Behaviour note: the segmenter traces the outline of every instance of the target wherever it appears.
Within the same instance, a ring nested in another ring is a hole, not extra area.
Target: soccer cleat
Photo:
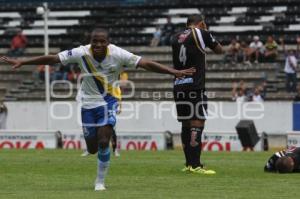
[[[82,157],[86,157],[87,156],[91,154],[87,151],[84,151],[81,155]]]
[[[119,154],[118,150],[115,150],[114,155],[116,157],[120,157],[120,152]]]
[[[186,166],[180,171],[185,172],[189,172],[192,167],[190,166]]]
[[[103,183],[96,183],[95,186],[95,191],[102,191],[106,190],[106,189]]]
[[[201,167],[196,167],[195,169],[191,168],[190,169],[191,172],[194,173],[198,174],[211,175],[216,174],[216,172],[212,170],[207,170]]]

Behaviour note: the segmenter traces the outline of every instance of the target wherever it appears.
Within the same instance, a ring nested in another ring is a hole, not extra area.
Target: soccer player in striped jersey
[[[89,153],[94,154],[98,153],[97,175],[95,185],[95,191],[105,190],[104,179],[108,169],[110,160],[110,154],[109,143],[116,120],[116,114],[118,105],[118,101],[121,97],[120,89],[115,83],[118,79],[124,65],[128,68],[141,68],[155,72],[169,74],[179,78],[187,75],[191,75],[195,72],[194,68],[179,70],[142,58],[110,43],[109,37],[109,33],[104,29],[97,28],[92,31],[91,36],[90,44],[61,52],[56,55],[49,55],[20,60],[7,57],[1,57],[0,61],[8,63],[12,65],[13,69],[17,69],[23,65],[44,64],[52,65],[58,63],[65,65],[72,63],[77,63],[81,69],[82,79],[80,90],[78,92],[77,99],[81,106],[81,112],[83,131],[87,147]]]
[[[284,150],[277,152],[270,157],[264,168],[264,171],[269,172],[289,173],[296,172],[300,172],[300,147],[294,147],[286,150]]]

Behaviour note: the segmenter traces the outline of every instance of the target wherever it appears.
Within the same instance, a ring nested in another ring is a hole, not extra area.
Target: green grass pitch
[[[242,199],[246,198],[253,199],[259,198],[263,199],[286,198],[297,198],[300,182],[300,174],[276,174],[264,173],[262,168],[271,153],[259,152],[230,153],[226,152],[203,152],[203,159],[207,167],[217,170],[217,175],[209,176],[183,173],[179,170],[183,167],[183,154],[180,150],[170,151],[152,152],[122,151],[120,158],[112,157],[110,170],[106,180],[107,190],[103,192],[93,192],[93,184],[96,172],[96,156],[80,157],[81,151],[69,150],[0,150],[0,199],[6,199],[15,198],[30,199],[34,198],[41,199],[51,198],[56,199],[84,199],[101,198],[156,199],[177,198],[181,199],[190,198]]]

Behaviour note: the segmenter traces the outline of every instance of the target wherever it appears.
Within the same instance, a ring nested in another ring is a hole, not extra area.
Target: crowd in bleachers
[[[268,36],[267,39],[264,44],[260,40],[259,36],[254,36],[252,41],[249,45],[244,41],[240,41],[237,39],[232,39],[231,43],[229,44],[228,49],[225,55],[224,60],[226,62],[234,63],[241,62],[251,65],[251,63],[268,62],[275,62],[279,52],[278,51],[278,45],[273,36]],[[295,43],[298,47],[297,46],[298,51],[294,50],[292,53],[296,55],[298,53],[299,49],[298,50],[300,43],[300,37],[298,37],[295,42]],[[279,38],[280,43],[282,46],[283,51],[285,51],[285,46],[283,37]]]
[[[297,88],[297,62],[299,51],[289,49],[297,44],[299,50],[300,38],[296,39],[300,30],[299,21],[300,8],[296,0],[291,0],[287,3],[276,0],[266,0],[258,1],[254,4],[244,0],[198,1],[160,0],[154,1],[146,0],[134,6],[120,6],[114,3],[102,3],[95,1],[72,3],[68,2],[68,7],[63,6],[65,0],[61,2],[49,3],[50,13],[49,24],[50,46],[62,50],[69,49],[88,42],[87,37],[91,29],[96,25],[108,29],[111,33],[112,43],[125,47],[133,46],[141,51],[135,53],[160,62],[170,65],[172,61],[171,54],[166,46],[170,46],[172,35],[179,29],[184,28],[187,15],[194,13],[200,13],[206,16],[206,21],[210,31],[227,49],[224,58],[207,53],[208,70],[217,73],[227,73],[232,72],[231,77],[226,80],[214,77],[208,77],[208,88],[219,93],[220,100],[225,92],[230,95],[231,82],[243,80],[246,88],[240,89],[238,85],[233,96],[234,100],[239,93],[245,94],[247,102],[258,99],[270,100],[269,96],[275,96],[276,92],[280,92],[281,99],[287,95],[295,95]],[[0,8],[6,16],[0,14],[0,34],[1,48],[6,50],[9,56],[27,56],[26,49],[35,48],[43,49],[43,40],[42,17],[34,13],[38,2],[22,5],[22,3],[9,5],[4,3]],[[75,83],[79,73],[77,66],[66,67],[59,66],[50,66],[50,80],[69,80]],[[35,73],[36,80],[44,81],[44,66],[37,66]],[[146,45],[152,46],[155,51],[142,52]],[[18,34],[10,30],[22,27],[24,29]],[[148,84],[143,85],[137,77],[137,84],[144,89]],[[238,77],[240,71],[243,71],[243,78]],[[170,83],[169,79],[165,79],[162,84]],[[249,69],[249,76],[244,72]],[[271,92],[266,98],[266,91]],[[165,91],[161,85],[160,92]],[[260,76],[260,72],[266,74]],[[231,100],[231,96],[225,99]],[[285,35],[284,39],[280,35]]]
[[[77,83],[79,78],[80,78],[80,69],[77,65],[73,64],[70,64],[66,66],[59,64],[60,65],[50,66],[49,65],[50,82],[57,80],[64,80],[69,81],[72,83]],[[40,82],[44,82],[45,80],[45,65],[38,65],[34,73],[35,80],[39,81]]]
[[[257,63],[260,62],[273,62],[275,61],[278,54],[278,46],[276,42],[271,35],[270,35],[264,45],[260,40],[259,36],[254,36],[252,41],[249,46],[245,41],[240,41],[236,39],[233,39],[230,44],[229,43],[228,49],[225,55],[224,61],[233,63],[242,62],[251,65],[251,62]]]
[[[225,62],[229,62],[233,64],[237,62],[243,62],[251,66],[251,62],[257,63],[262,62],[275,62],[278,55],[278,45],[272,36],[269,36],[264,44],[260,41],[258,36],[254,36],[252,41],[249,46],[244,42],[245,41],[240,42],[235,39],[233,39],[229,46],[224,58]],[[298,61],[300,54],[300,37],[297,38],[295,42],[297,46],[297,50],[295,49],[286,50],[283,37],[279,37],[279,41],[282,46],[285,58],[284,69],[285,74],[286,72],[286,91],[290,93],[290,92],[295,93],[297,92],[297,70]],[[266,80],[261,84],[256,86],[250,90],[246,89],[243,80],[237,87],[238,83],[234,83],[232,91],[233,101],[264,101],[266,94]],[[294,101],[298,101],[297,95]]]
[[[265,100],[267,93],[266,89],[267,83],[266,81],[261,82],[261,83],[254,86],[254,88],[248,88],[245,84],[243,80],[242,79],[239,83],[235,82],[233,83],[232,96],[232,100],[238,102],[245,102],[249,101],[258,102],[262,102]]]

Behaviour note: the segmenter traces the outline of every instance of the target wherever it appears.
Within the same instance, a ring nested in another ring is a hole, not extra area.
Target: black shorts
[[[207,114],[207,97],[204,91],[202,90],[186,90],[184,91],[173,91],[177,112],[177,117],[178,121],[195,120],[199,119],[202,120],[206,120]]]

